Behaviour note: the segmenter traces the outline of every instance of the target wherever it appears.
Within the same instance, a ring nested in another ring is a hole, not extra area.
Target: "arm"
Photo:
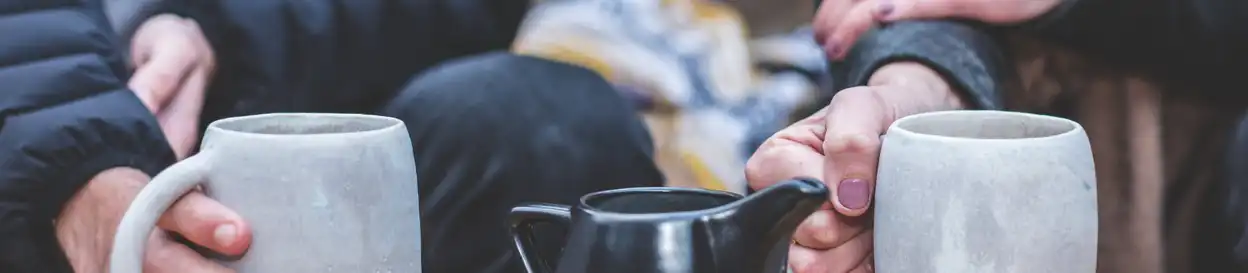
[[[53,221],[68,200],[92,177],[103,170],[115,167],[131,167],[153,175],[173,161],[173,154],[167,145],[155,120],[132,93],[125,89],[123,65],[116,52],[111,31],[96,10],[76,5],[76,1],[31,1],[1,0],[0,5],[0,32],[11,36],[0,41],[0,81],[5,85],[0,91],[0,272],[70,272],[69,267],[54,235]],[[45,6],[29,5],[35,3],[66,3]]]
[[[209,92],[205,115],[211,118],[214,112],[228,111],[219,107],[233,107],[241,100],[254,99],[269,102],[257,109],[246,109],[241,112],[286,111],[347,111],[368,112],[419,72],[438,63],[454,58],[488,51],[508,48],[528,7],[526,0],[407,0],[385,1],[333,0],[266,1],[244,0],[163,0],[143,14],[173,13],[195,20],[203,30],[217,57],[217,74]],[[136,26],[146,16],[139,16],[127,26]],[[343,104],[360,108],[342,110]]]
[[[852,48],[843,62],[833,65],[838,90],[849,87],[867,85],[876,71],[887,64],[902,62],[918,62],[939,73],[970,107],[980,109],[1000,109],[1004,106],[999,92],[1012,76],[1012,68],[994,40],[984,31],[971,25],[949,21],[913,21],[889,24],[866,34]]]

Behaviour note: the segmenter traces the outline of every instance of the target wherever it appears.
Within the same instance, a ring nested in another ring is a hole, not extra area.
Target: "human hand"
[[[171,272],[202,273],[232,273],[233,271],[210,261],[188,247],[172,240],[164,231],[175,232],[196,244],[226,255],[240,255],[249,247],[252,232],[239,215],[213,200],[198,192],[192,192],[183,197],[171,207],[158,223],[159,229],[153,232],[148,243],[143,271],[149,273]],[[122,216],[134,198],[149,179],[145,174],[137,170],[126,168],[115,168],[100,173],[84,186],[67,204],[55,223],[58,240],[75,272],[84,273],[99,273],[106,272],[115,232]]]
[[[836,94],[829,105],[815,114],[792,125],[769,138],[747,162],[746,175],[751,187],[758,189],[795,177],[814,177],[831,184],[830,204],[808,217],[798,228],[794,235],[795,244],[790,247],[789,266],[795,273],[872,272],[873,236],[869,214],[881,142],[880,137],[892,122],[904,116],[925,112],[964,108],[963,104],[939,74],[920,64],[902,62],[887,65],[874,72],[867,86],[845,89]]]
[[[157,15],[146,21],[137,29],[132,42],[132,62],[136,70],[128,85],[157,118],[162,130],[180,160],[188,156],[199,140],[199,118],[203,105],[206,88],[215,70],[215,58],[213,50],[196,22],[173,15]]]
[[[988,23],[1004,24],[1021,23],[1037,18],[1060,4],[1062,0],[825,0],[818,9],[813,25],[817,42],[821,44],[830,59],[837,60],[842,59],[859,37],[878,23],[920,19],[937,19],[958,18],[975,20]]]

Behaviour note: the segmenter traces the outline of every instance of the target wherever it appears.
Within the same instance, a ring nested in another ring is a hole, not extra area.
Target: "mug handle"
[[[142,273],[143,259],[147,242],[159,219],[170,206],[181,197],[205,180],[210,170],[212,158],[212,154],[206,150],[174,164],[158,174],[146,185],[140,191],[132,202],[122,218],[116,232],[110,259],[109,272],[116,273]]]
[[[552,267],[539,256],[534,255],[536,247],[534,241],[533,224],[542,223],[551,223],[570,227],[571,221],[571,210],[570,206],[542,203],[535,204],[523,204],[512,209],[508,214],[509,228],[519,255],[528,273],[548,273],[553,272]]]

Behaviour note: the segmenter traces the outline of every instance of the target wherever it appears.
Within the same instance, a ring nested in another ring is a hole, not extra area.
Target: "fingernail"
[[[864,179],[847,179],[839,182],[837,189],[837,194],[838,202],[843,206],[850,209],[860,209],[866,207],[870,199],[870,191],[869,184]]]
[[[214,240],[222,247],[231,246],[235,242],[238,232],[236,226],[232,224],[226,224],[217,227],[214,231]]]
[[[894,5],[889,1],[881,1],[878,6],[877,9],[877,16],[882,18],[885,17],[889,16],[894,10]]]
[[[830,42],[825,45],[825,49],[827,57],[836,57],[840,55],[840,51],[841,51],[839,44],[835,42]]]

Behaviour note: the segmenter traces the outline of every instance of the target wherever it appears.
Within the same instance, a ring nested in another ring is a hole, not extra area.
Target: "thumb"
[[[848,216],[860,216],[869,209],[873,193],[881,142],[880,137],[891,121],[889,112],[879,96],[870,87],[857,87],[840,91],[833,99],[829,106],[830,110],[826,117],[826,129],[823,145],[825,160],[825,181],[831,184],[833,206],[841,213]]]
[[[172,272],[185,273],[234,273],[235,271],[211,261],[205,258],[191,248],[169,239],[167,235],[163,232],[153,232],[150,237],[144,259],[144,265],[143,272],[168,273]]]
[[[230,255],[241,255],[249,246],[251,239],[251,232],[249,227],[242,217],[223,205],[211,199],[199,192],[191,192],[175,203],[157,224],[163,229],[176,232],[192,242],[221,254]]]
[[[154,47],[147,58],[146,62],[139,64],[133,76],[129,82],[129,86],[149,109],[154,113],[159,113],[177,92],[187,76],[194,66],[193,54],[188,49],[173,47]]]

